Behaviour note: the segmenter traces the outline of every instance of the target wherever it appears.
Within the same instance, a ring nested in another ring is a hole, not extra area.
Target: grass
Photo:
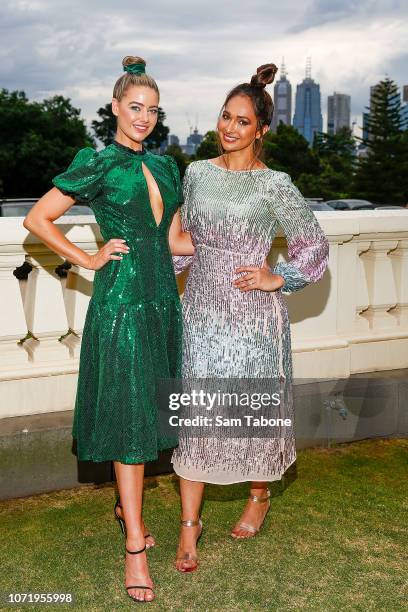
[[[179,509],[177,482],[173,475],[147,479],[145,499],[145,519],[158,541],[158,546],[148,553],[156,595],[155,602],[143,605],[150,610],[220,610],[332,611],[407,610],[407,579],[408,439],[364,441],[332,448],[307,450],[299,453],[295,471],[291,470],[282,483],[274,483],[271,509],[261,534],[250,541],[236,541],[229,537],[229,528],[239,516],[247,493],[246,484],[224,487],[208,486],[203,514],[204,531],[199,548],[201,566],[196,573],[184,575],[174,571],[173,562],[177,540]],[[72,490],[7,501],[0,504],[2,539],[0,590],[18,592],[73,592],[76,610],[94,611],[135,609],[123,588],[124,541],[113,518],[114,488],[108,485],[101,487],[87,486]],[[15,609],[43,610],[73,609],[67,605],[32,605]]]

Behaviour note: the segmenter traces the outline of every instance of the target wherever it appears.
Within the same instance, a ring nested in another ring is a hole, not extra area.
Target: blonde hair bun
[[[122,66],[125,67],[132,64],[142,64],[146,67],[146,62],[143,58],[136,56],[125,56],[122,60]]]

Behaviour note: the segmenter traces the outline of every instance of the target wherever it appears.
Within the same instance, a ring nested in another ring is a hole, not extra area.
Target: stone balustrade
[[[329,268],[320,282],[286,297],[290,313],[295,377],[310,378],[342,378],[354,373],[408,368],[408,210],[315,212],[330,242]],[[73,266],[68,270],[61,266],[64,262],[25,229],[20,218],[2,218],[0,225],[0,418],[72,409],[75,395],[81,334],[86,310],[92,291],[93,272]],[[67,237],[87,252],[95,252],[101,239],[98,227],[93,217],[65,217],[57,222]],[[278,235],[270,256],[272,263],[285,256],[285,238]]]

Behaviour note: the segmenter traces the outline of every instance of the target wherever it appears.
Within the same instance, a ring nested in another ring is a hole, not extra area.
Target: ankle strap
[[[180,523],[181,525],[187,527],[193,527],[198,525],[201,524],[201,519],[199,518],[196,520],[187,519],[189,520],[182,520],[181,518]]]
[[[126,552],[130,554],[139,554],[145,551],[146,549],[146,544],[143,548],[137,551],[130,551],[126,546],[125,549],[126,547]]]
[[[264,491],[266,491],[266,495],[264,496],[251,495],[249,496],[251,500],[251,501],[258,502],[263,502],[267,501],[270,497],[271,494],[269,489],[268,488]]]

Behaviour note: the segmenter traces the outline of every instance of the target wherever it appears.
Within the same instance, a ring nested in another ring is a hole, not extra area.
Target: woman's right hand
[[[125,240],[121,239],[112,238],[96,253],[93,255],[89,255],[89,265],[86,265],[86,268],[97,271],[102,268],[108,261],[115,260],[122,260],[124,255],[116,255],[120,253],[128,254],[130,250]]]

